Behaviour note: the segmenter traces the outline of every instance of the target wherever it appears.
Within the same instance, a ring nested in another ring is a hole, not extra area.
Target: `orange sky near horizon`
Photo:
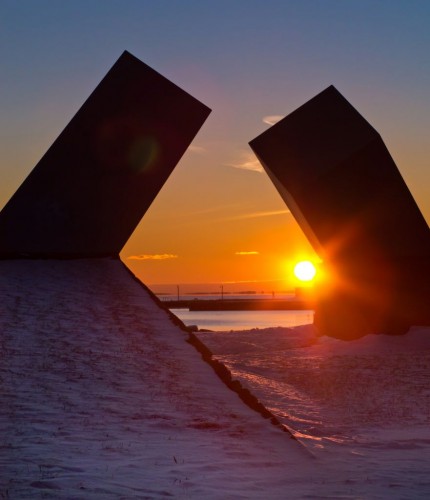
[[[261,288],[260,282],[278,291],[292,288],[297,284],[291,269],[297,260],[316,259],[316,255],[267,175],[263,170],[247,170],[225,166],[200,166],[211,152],[195,154],[192,150],[187,153],[174,172],[121,253],[121,257],[128,267],[147,284],[184,284],[195,283],[224,284],[227,288],[247,290]]]

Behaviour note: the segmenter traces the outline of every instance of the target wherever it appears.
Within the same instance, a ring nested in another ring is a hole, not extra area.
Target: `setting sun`
[[[298,263],[297,263],[294,268],[294,275],[301,281],[312,281],[316,274],[316,269],[312,262],[308,261],[302,261]]]

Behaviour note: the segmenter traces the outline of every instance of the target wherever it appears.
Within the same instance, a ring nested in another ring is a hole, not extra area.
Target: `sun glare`
[[[308,282],[314,279],[316,273],[316,269],[313,263],[309,261],[301,261],[295,265],[294,270],[294,275],[301,281]]]

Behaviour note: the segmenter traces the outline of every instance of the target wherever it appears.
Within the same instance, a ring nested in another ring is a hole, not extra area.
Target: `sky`
[[[65,2],[51,1],[0,1],[0,209],[4,205],[123,51],[127,50],[210,107],[213,111],[122,251],[121,258],[146,285],[169,284],[179,285],[209,283],[226,291],[231,288],[284,290],[295,285],[291,272],[296,260],[318,259],[291,214],[249,148],[248,142],[267,129],[276,117],[285,116],[332,83],[380,133],[426,219],[430,221],[430,140],[430,3],[426,0],[305,0],[167,1],[101,0]]]

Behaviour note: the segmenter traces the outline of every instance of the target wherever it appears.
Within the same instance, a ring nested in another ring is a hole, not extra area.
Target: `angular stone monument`
[[[210,113],[210,109],[129,53],[124,52],[49,149],[0,213],[0,258],[32,257],[61,258],[116,256],[120,251]]]
[[[430,323],[430,233],[429,228],[379,134],[332,85],[331,86],[322,92],[249,143],[315,250],[324,262],[328,278],[319,291],[319,300],[315,316],[315,323],[323,334],[344,338],[354,338],[370,333],[402,333],[411,325]]]

